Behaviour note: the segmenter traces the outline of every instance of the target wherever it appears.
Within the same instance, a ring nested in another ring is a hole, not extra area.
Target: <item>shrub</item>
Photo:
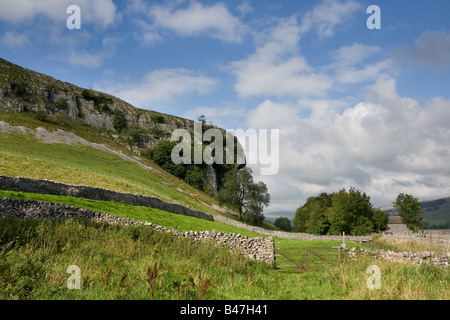
[[[49,121],[48,116],[46,112],[42,110],[38,110],[35,114],[36,119],[40,121],[47,122]]]
[[[125,129],[127,128],[127,121],[125,116],[123,112],[118,110],[116,110],[113,115],[113,123],[114,129],[120,133]]]
[[[153,122],[158,123],[165,123],[165,119],[164,116],[160,115],[151,115],[150,117]]]

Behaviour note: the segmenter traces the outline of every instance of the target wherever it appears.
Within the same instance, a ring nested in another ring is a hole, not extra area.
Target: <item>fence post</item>
[[[271,264],[273,269],[277,268],[276,267],[275,260],[275,242],[272,236],[270,236],[265,240],[267,241],[266,243],[267,249],[270,253],[270,264]]]
[[[342,247],[345,248],[346,247],[345,240],[345,231],[343,231],[343,242]]]
[[[304,267],[306,271],[309,269],[308,266],[307,251],[306,246],[304,249],[305,256],[305,260]]]

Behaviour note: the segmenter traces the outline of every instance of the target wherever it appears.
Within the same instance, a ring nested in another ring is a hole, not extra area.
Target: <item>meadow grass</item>
[[[22,220],[0,217],[0,299],[98,299],[107,300],[130,299],[136,300],[146,299],[169,300],[175,299],[240,300],[266,299],[295,300],[387,299],[449,299],[450,269],[428,265],[415,266],[410,264],[390,263],[362,257],[356,261],[349,260],[321,272],[279,273],[266,264],[249,259],[211,242],[192,242],[187,239],[177,238],[140,226],[121,226],[70,220],[60,221],[38,220]],[[377,264],[381,271],[381,286],[379,290],[367,289],[367,266]],[[70,290],[67,286],[68,275],[67,268],[71,265],[79,266],[81,274],[81,290]]]
[[[441,252],[447,252],[445,246],[432,244],[431,246],[428,241],[422,242],[416,241],[413,239],[389,237],[384,237],[374,233],[372,242],[364,244],[362,248],[374,250],[379,249],[389,250],[397,252],[409,251],[414,252],[422,252],[426,251]]]

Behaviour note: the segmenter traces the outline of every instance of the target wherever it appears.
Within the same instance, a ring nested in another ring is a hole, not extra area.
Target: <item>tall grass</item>
[[[356,261],[347,261],[324,272],[279,273],[263,263],[248,259],[210,242],[193,243],[187,239],[174,238],[167,234],[155,232],[150,228],[131,226],[126,227],[69,220],[64,221],[32,220],[23,221],[13,218],[0,217],[0,299],[156,299],[160,300],[183,299],[209,299],[213,300],[236,299],[281,299],[285,300],[302,299],[449,299],[450,269],[428,265],[416,266],[409,264],[387,263],[362,257]],[[377,264],[381,270],[381,287],[378,291],[368,289],[366,283],[368,277],[367,266]],[[66,272],[69,265],[79,266],[81,273],[81,289],[68,290],[67,279],[71,276]]]

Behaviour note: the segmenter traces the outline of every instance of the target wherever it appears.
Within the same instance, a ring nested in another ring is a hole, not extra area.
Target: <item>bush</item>
[[[123,112],[118,110],[114,112],[113,117],[113,123],[114,129],[120,133],[125,129],[127,128],[127,121],[125,116]]]
[[[185,182],[197,189],[201,190],[202,188],[204,178],[204,174],[202,170],[197,166],[193,165],[187,167],[185,177]]]
[[[26,82],[17,82],[15,81],[11,83],[11,89],[15,96],[16,95],[18,97],[26,97],[28,93],[28,86]]]
[[[153,122],[158,123],[160,124],[165,123],[165,120],[164,116],[160,115],[151,115],[150,117]]]
[[[55,103],[56,108],[59,110],[65,110],[67,106],[66,102],[64,98],[59,98],[61,99],[58,99]]]
[[[47,122],[49,121],[48,116],[46,112],[42,110],[38,110],[35,114],[36,119],[40,121]]]
[[[285,231],[290,232],[292,229],[291,221],[286,217],[280,217],[276,219],[274,225],[278,228]]]

